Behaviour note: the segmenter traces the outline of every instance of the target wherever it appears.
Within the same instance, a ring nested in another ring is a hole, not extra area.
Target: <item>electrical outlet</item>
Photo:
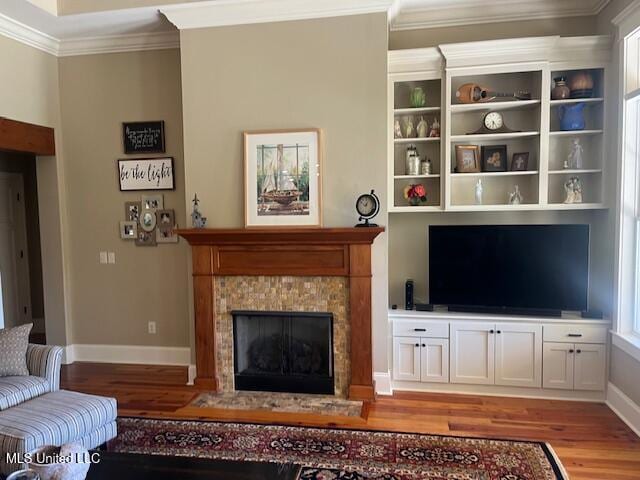
[[[108,263],[111,264],[115,264],[116,262],[115,252],[108,252]]]
[[[156,334],[156,322],[152,321],[151,321],[149,322],[148,323],[148,333],[151,334]]]
[[[100,264],[107,264],[108,262],[108,255],[106,251],[101,251],[99,254],[99,260]]]

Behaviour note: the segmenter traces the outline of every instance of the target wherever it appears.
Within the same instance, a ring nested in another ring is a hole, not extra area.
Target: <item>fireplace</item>
[[[232,311],[233,322],[234,376],[236,390],[266,391],[300,393],[334,394],[333,341],[333,317],[332,313],[240,311]]]

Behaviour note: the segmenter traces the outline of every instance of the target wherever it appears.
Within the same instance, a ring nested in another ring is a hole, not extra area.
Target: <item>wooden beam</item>
[[[52,128],[11,120],[4,118],[0,118],[0,150],[2,150],[46,156],[51,156],[55,155],[55,148],[54,131]]]

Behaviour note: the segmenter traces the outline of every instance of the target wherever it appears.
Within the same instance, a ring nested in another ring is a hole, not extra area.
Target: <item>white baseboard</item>
[[[628,396],[612,383],[608,384],[607,398],[606,403],[622,421],[626,423],[639,437],[640,435],[640,406],[633,402]]]
[[[74,344],[66,347],[64,352],[63,363],[68,364],[75,362],[120,363],[163,365],[191,366],[191,349],[187,347],[162,347],[127,345],[102,345]]]
[[[190,364],[188,368],[188,381],[187,385],[194,385],[194,381],[197,375],[197,371],[196,366],[195,364]]]
[[[389,372],[374,372],[375,391],[379,395],[392,395],[393,391],[391,383],[391,376]]]

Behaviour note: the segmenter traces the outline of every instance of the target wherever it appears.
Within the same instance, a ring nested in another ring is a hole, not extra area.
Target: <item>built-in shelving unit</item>
[[[604,183],[607,171],[604,156],[607,135],[605,86],[611,48],[611,37],[544,37],[444,45],[436,49],[423,49],[389,52],[389,212],[557,210],[606,209]],[[506,146],[508,171],[464,173],[456,171],[456,149],[457,145],[475,145],[479,147]],[[421,116],[438,118],[441,124],[441,138],[394,138],[394,122],[412,114],[416,124]],[[571,77],[580,72],[588,72],[594,80],[594,89],[589,98],[551,99],[555,78],[561,76]],[[461,103],[455,92],[467,82],[499,92],[513,93],[527,91],[530,99],[499,98],[483,103]],[[407,175],[405,168],[406,148],[414,144],[421,157],[431,158],[433,169],[430,175]],[[563,110],[582,107],[586,125],[583,130],[567,131],[562,129],[560,118]],[[511,132],[479,133],[484,116],[491,111],[499,111]],[[428,199],[424,205],[410,206],[403,196],[406,185],[421,183],[426,187]],[[427,106],[412,109],[407,101],[413,86],[421,86],[427,93]],[[568,181],[577,177],[582,188],[582,203],[566,203]],[[515,153],[529,153],[526,171],[511,171]],[[582,165],[570,165],[567,160],[575,141],[583,151]],[[510,194],[517,186],[523,198],[521,204],[509,205]],[[482,185],[482,201],[479,205],[475,190],[479,180]]]

